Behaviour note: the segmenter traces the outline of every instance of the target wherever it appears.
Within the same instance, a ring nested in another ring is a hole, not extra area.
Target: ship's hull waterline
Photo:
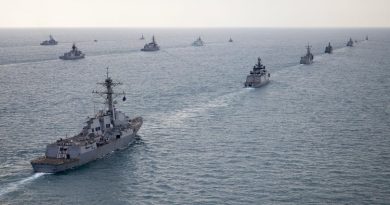
[[[268,84],[270,81],[269,79],[268,79],[264,81],[259,83],[249,83],[247,84],[246,82],[244,86],[247,88],[252,88],[250,87],[254,88],[258,88]]]
[[[134,143],[137,138],[137,136],[135,132],[127,136],[123,136],[113,142],[106,144],[95,149],[91,151],[80,155],[80,157],[76,159],[66,159],[50,158],[42,157],[31,161],[31,164],[35,172],[56,173],[61,172],[81,166],[100,158],[101,158],[113,151],[123,149]]]
[[[59,59],[66,60],[76,60],[85,58],[85,56],[83,55],[81,56],[71,56],[73,57],[60,56]]]

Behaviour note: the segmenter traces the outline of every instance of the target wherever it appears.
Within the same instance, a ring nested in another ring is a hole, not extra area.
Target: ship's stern
[[[69,169],[76,167],[78,165],[79,161],[78,159],[63,159],[55,158],[42,157],[35,159],[30,162],[33,168],[34,172],[54,173],[60,172]]]

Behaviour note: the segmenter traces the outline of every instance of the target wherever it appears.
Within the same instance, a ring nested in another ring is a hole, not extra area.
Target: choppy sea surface
[[[390,200],[390,29],[0,29],[0,204],[243,204],[388,204]],[[110,76],[124,84],[116,90],[126,92],[127,101],[116,106],[131,117],[142,116],[145,122],[139,133],[142,138],[128,148],[74,170],[58,174],[34,173],[28,161],[45,153],[45,145],[61,137],[70,136],[79,132],[87,118],[102,107],[100,99],[90,92],[99,88],[96,82],[104,81],[106,68],[110,66]],[[259,89],[244,89],[242,83],[260,55],[271,75],[271,83]],[[57,56],[69,51],[73,41],[86,55],[85,59],[74,61],[62,61]],[[308,42],[313,46],[314,64],[307,66],[298,64]],[[161,47],[159,52],[146,53],[138,51],[154,34]],[[60,43],[56,46],[39,46],[40,42],[48,38],[51,33]],[[200,34],[206,46],[194,48],[190,45]],[[335,49],[332,55],[322,54],[329,40]],[[348,49],[345,45],[350,37],[359,41],[354,47]],[[143,32],[146,39],[142,41],[138,39]],[[231,36],[234,43],[227,42]],[[363,40],[367,34],[370,40]]]

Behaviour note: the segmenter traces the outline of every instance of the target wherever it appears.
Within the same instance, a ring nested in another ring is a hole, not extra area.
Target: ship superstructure
[[[192,46],[203,46],[204,45],[204,41],[202,40],[200,36],[192,43]]]
[[[76,47],[75,43],[73,43],[72,48],[72,50],[68,52],[64,53],[64,55],[63,55],[58,58],[65,60],[75,60],[80,59],[85,57],[85,54],[81,52],[83,51],[78,50],[78,48]]]
[[[333,52],[333,48],[330,43],[330,41],[327,47],[326,45],[325,52],[326,53],[331,54]]]
[[[247,76],[246,81],[244,84],[244,87],[250,87],[257,88],[262,86],[268,83],[269,82],[270,74],[266,69],[266,67],[261,63],[261,59],[259,56],[258,61],[258,63],[254,66],[252,71],[249,72],[251,73]]]
[[[307,50],[306,55],[301,57],[300,64],[304,64],[308,65],[313,63],[314,56],[313,55],[311,52],[311,47],[312,46],[308,45],[306,47]]]
[[[144,45],[144,48],[141,49],[141,51],[158,51],[160,48],[158,44],[156,43],[154,35],[152,38],[152,42],[149,43]]]
[[[350,38],[346,45],[349,47],[353,47],[353,42],[352,38]]]
[[[121,85],[121,83],[113,81],[108,75],[108,68],[107,71],[107,77],[103,83],[97,83],[106,89],[103,91],[93,91],[93,93],[102,96],[105,100],[105,110],[100,110],[92,117],[87,120],[86,124],[78,134],[69,138],[59,138],[57,141],[47,145],[46,149],[45,156],[32,160],[31,164],[35,172],[41,172],[54,173],[63,171],[77,167],[102,157],[116,150],[125,148],[136,140],[138,131],[141,127],[143,122],[142,118],[138,117],[131,119],[122,112],[116,109],[114,99],[125,93],[115,93],[113,89],[116,86]],[[123,96],[123,102],[127,99]]]
[[[52,35],[49,35],[49,40],[46,40],[40,43],[40,45],[57,45],[58,43],[53,37]]]

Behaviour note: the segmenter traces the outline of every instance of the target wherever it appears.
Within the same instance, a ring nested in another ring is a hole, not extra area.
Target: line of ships
[[[77,47],[74,42],[71,49],[69,52],[65,52],[63,55],[59,56],[60,59],[65,60],[74,60],[81,59],[85,57],[85,54],[77,48]],[[145,44],[141,51],[147,52],[156,51],[160,50],[160,46],[157,43],[155,39],[154,34],[150,43]],[[58,41],[55,40],[52,35],[49,35],[49,40],[45,40],[39,44],[45,46],[53,45],[57,45]],[[204,45],[204,41],[199,37],[190,45],[195,46],[202,46]],[[145,39],[143,35],[143,33],[139,40],[143,40]],[[233,41],[231,37],[228,41],[228,42],[232,43]],[[96,38],[93,42],[97,42]]]
[[[261,59],[259,58],[258,57],[258,62],[253,68],[253,69],[248,76],[247,74],[246,82],[244,83],[244,87],[252,87],[257,88],[262,86],[268,83],[269,82],[270,74],[266,69],[266,67],[261,63]],[[311,47],[312,46],[308,45],[306,47],[307,51],[305,55],[301,57],[300,62],[300,64],[309,65],[313,63],[314,57],[314,56],[311,52]],[[333,52],[333,48],[330,43],[325,47],[325,53],[331,54]],[[352,38],[350,38],[346,45],[349,47],[353,47],[354,42],[353,42]],[[366,36],[365,40],[368,40],[368,36]],[[357,43],[356,39],[354,43]]]
[[[126,101],[125,93],[115,93],[113,88],[122,84],[119,82],[114,82],[109,75],[107,67],[107,75],[105,81],[97,84],[104,86],[104,90],[100,91],[93,91],[93,93],[103,97],[105,101],[104,105],[104,110],[100,110],[92,117],[87,120],[86,124],[78,134],[69,138],[61,138],[54,142],[47,145],[45,155],[35,159],[30,162],[35,172],[55,173],[64,171],[78,167],[95,160],[103,157],[113,151],[126,148],[128,145],[133,143],[138,138],[137,133],[143,123],[142,117],[137,117],[130,119],[127,115],[116,108],[117,101],[113,99],[123,94],[122,100]],[[270,74],[262,63],[259,57],[253,69],[247,77],[243,87],[250,87],[257,88],[267,84],[270,80]],[[83,53],[73,44],[71,51],[63,54],[59,59],[70,60],[84,58],[85,54]],[[300,64],[312,64],[314,57],[311,51],[311,46],[308,44],[306,55],[301,57]],[[156,51],[160,48],[156,42],[153,35],[152,42],[145,45],[142,51]],[[50,39],[41,43],[41,45],[56,45],[59,43],[50,35]],[[204,46],[203,40],[199,37],[191,44],[194,46]],[[331,54],[333,49],[329,42],[325,49],[325,53]],[[347,46],[352,47],[354,43],[350,37]],[[230,37],[229,42],[234,42]],[[144,40],[143,34],[140,40]]]

